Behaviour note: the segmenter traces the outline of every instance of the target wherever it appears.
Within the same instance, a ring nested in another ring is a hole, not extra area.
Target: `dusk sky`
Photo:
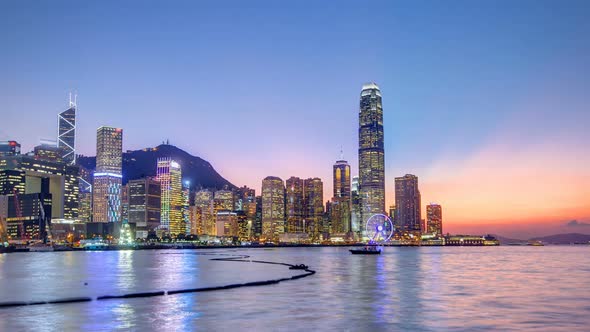
[[[340,156],[341,146],[355,176],[358,172],[358,113],[361,84],[376,81],[383,94],[387,205],[394,203],[393,178],[409,173],[419,176],[423,205],[433,201],[442,204],[445,232],[495,233],[522,237],[560,232],[590,232],[590,1],[516,1],[240,1],[186,1],[0,2],[0,140],[17,139],[28,152],[42,138],[56,139],[56,114],[66,108],[69,91],[78,93],[78,153],[95,155],[96,128],[104,124],[124,128],[124,150],[156,146],[165,140],[210,162],[220,174],[237,186],[247,185],[259,191],[264,176],[322,177],[326,201],[332,194],[332,165]]]

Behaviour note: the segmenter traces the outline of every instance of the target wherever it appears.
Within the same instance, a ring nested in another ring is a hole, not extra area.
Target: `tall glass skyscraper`
[[[97,129],[97,144],[96,167],[93,182],[93,222],[121,222],[122,170],[122,149],[123,129],[103,126]]]
[[[383,120],[382,99],[379,87],[374,82],[363,85],[360,97],[359,124],[359,194],[361,202],[361,218],[363,225],[372,214],[385,212],[385,187],[384,164],[384,143]]]
[[[181,234],[186,234],[185,220],[183,214],[183,209],[185,202],[182,184],[182,174],[180,165],[169,158],[160,158],[157,162],[157,178],[160,183],[161,189],[161,210],[160,225],[163,230],[174,236]]]
[[[73,102],[70,95],[69,108],[58,114],[58,134],[57,145],[61,150],[61,157],[66,163],[73,164],[75,163],[75,145],[76,123],[76,110],[77,108],[75,100]]]

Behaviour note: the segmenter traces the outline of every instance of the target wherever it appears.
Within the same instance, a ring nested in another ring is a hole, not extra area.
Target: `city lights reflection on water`
[[[222,329],[293,330],[323,329],[330,330],[418,330],[422,331],[448,329],[545,330],[549,326],[553,329],[583,330],[590,322],[589,316],[590,290],[587,283],[590,272],[590,256],[586,246],[547,246],[543,247],[527,247],[461,248],[457,247],[385,248],[381,256],[352,256],[346,248],[298,248],[266,250],[255,249],[234,251],[218,250],[214,253],[248,254],[259,260],[306,264],[318,271],[315,276],[274,285],[210,292],[54,305],[31,306],[0,309],[0,331],[27,330],[111,330],[116,328],[136,330],[218,330]],[[215,261],[194,251],[153,251],[35,253],[0,255],[0,301],[41,300],[78,296],[118,295],[130,292],[153,291],[215,286],[291,276],[298,273],[279,265]],[[34,321],[44,321],[41,325],[30,325]]]

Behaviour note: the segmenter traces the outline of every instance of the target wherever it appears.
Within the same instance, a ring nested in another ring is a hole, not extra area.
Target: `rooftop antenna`
[[[343,149],[341,144],[340,151],[340,160],[343,160]]]
[[[72,94],[70,91],[69,96],[69,107],[76,107],[77,101],[77,94],[74,94],[74,98],[72,101]]]

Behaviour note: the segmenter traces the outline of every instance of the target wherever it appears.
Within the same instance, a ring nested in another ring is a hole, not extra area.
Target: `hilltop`
[[[175,146],[166,144],[162,144],[156,147],[124,152],[123,155],[123,185],[130,180],[139,179],[148,176],[155,176],[156,172],[157,158],[170,157],[181,165],[182,171],[183,181],[189,181],[191,189],[204,188],[212,188],[221,189],[225,186],[231,188],[235,188],[235,186],[219,174],[208,161],[193,155]],[[93,171],[96,166],[96,157],[92,156],[79,156],[76,162],[80,165]]]

